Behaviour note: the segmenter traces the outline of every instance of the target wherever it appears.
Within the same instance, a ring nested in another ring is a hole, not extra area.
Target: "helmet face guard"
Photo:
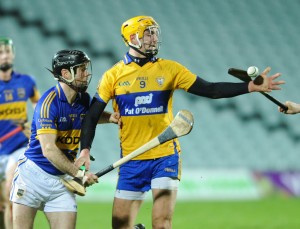
[[[121,27],[121,34],[126,45],[132,48],[141,54],[147,57],[151,57],[157,54],[160,48],[161,40],[161,33],[160,28],[158,24],[152,17],[146,16],[139,16],[132,18],[123,23]],[[155,39],[154,39],[150,37],[147,37],[155,41],[155,48],[153,44],[149,44],[149,40],[148,41],[144,40],[146,39],[144,35],[145,31],[149,31],[148,36],[155,36]],[[131,41],[134,37],[138,44],[133,44]],[[143,48],[144,46],[145,51],[143,52],[139,49]]]
[[[11,39],[7,37],[0,37],[0,53],[5,53],[9,55],[13,55],[10,58],[14,59],[14,54],[15,52],[13,43],[12,39]],[[6,71],[7,71],[13,67],[13,63],[12,61],[10,62],[0,63],[0,70],[5,72]]]
[[[144,31],[144,35],[141,43],[140,40],[138,40],[139,44],[140,47],[144,46],[146,56],[154,56],[158,54],[160,47],[161,42],[160,40],[160,36],[161,32],[159,27],[155,26],[150,26]],[[156,42],[153,42],[154,41]]]
[[[92,67],[90,59],[87,54],[81,51],[77,50],[61,50],[55,54],[52,60],[52,73],[55,79],[65,83],[73,89],[78,92],[82,92],[86,91],[91,80],[92,74]],[[70,71],[71,75],[71,79],[64,78],[61,74],[61,69],[66,69]]]
[[[87,61],[87,62],[70,67],[70,70],[72,77],[70,84],[71,83],[69,86],[78,92],[85,92],[87,89],[91,80],[92,76],[92,66],[90,61]]]

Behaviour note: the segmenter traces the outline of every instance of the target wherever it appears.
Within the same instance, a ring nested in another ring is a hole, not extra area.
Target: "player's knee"
[[[121,228],[125,228],[129,227],[129,216],[126,215],[120,216],[113,215],[112,220],[112,228],[114,229]]]

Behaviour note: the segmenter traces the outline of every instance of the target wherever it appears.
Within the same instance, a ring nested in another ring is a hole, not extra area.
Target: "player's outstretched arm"
[[[288,110],[286,111],[284,110],[280,107],[278,107],[279,112],[281,112],[287,114],[295,114],[300,113],[300,104],[295,103],[290,101],[286,101],[285,104],[288,108]]]
[[[268,73],[271,71],[271,67],[267,67],[261,74],[261,75],[256,78],[252,81],[249,82],[248,87],[249,92],[270,92],[273,90],[281,90],[280,85],[285,83],[286,82],[281,80],[277,81],[276,80],[281,74],[282,73],[277,73],[273,75],[268,77]]]

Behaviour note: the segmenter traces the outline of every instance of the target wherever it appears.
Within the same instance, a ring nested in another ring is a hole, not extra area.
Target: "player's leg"
[[[12,201],[12,224],[14,229],[32,229],[33,227],[35,217],[38,209],[42,208],[44,200],[42,195],[40,195],[37,186],[44,187],[45,185],[44,183],[40,184],[39,181],[45,182],[43,178],[40,177],[39,171],[36,170],[35,167],[31,167],[27,162],[26,156],[25,158],[20,158],[18,167],[16,171],[16,175],[13,179],[10,195],[10,201]]]
[[[5,228],[4,224],[4,220],[5,204],[5,183],[6,185],[5,171],[8,159],[8,155],[0,155],[0,228]]]
[[[114,199],[112,217],[112,228],[117,229],[132,229],[134,225],[137,214],[143,201],[141,200],[132,200],[117,198],[115,197]]]
[[[58,228],[71,229],[75,229],[76,225],[76,221],[77,213],[75,212],[45,212],[45,214],[47,218],[50,225],[50,228]]]
[[[49,223],[51,228],[76,229],[77,209],[77,205],[75,195],[66,189],[66,188],[62,183],[60,177],[54,176],[49,177],[49,182],[51,182],[51,187],[49,192],[51,192],[47,201],[44,207],[44,212]]]
[[[10,200],[13,202],[13,224],[19,225],[22,217],[25,218],[26,213],[19,212],[15,217],[15,207],[17,203],[22,206],[30,206],[44,211],[52,228],[75,228],[77,207],[75,195],[67,190],[65,186],[61,182],[59,176],[54,176],[47,173],[39,167],[36,164],[25,157],[19,159],[19,163],[16,174],[14,178],[10,196]],[[29,227],[33,222],[32,218],[31,221],[25,222]]]
[[[6,168],[5,174],[6,180],[4,193],[5,213],[5,228],[7,229],[11,229],[12,227],[12,202],[9,201],[9,197],[14,173],[17,167],[17,163],[19,156],[25,152],[26,148],[27,147],[22,147],[12,153],[9,157]]]
[[[176,190],[168,190],[156,189],[152,189],[153,200],[152,217],[152,228],[155,229],[162,228],[167,229],[171,229],[172,227],[172,217],[174,212],[176,200],[177,192]]]
[[[17,167],[17,163],[15,163],[9,167],[6,172],[6,176],[5,191],[4,199],[5,205],[5,223],[6,229],[11,229],[12,227],[12,204],[9,200],[9,197],[11,186],[12,181],[14,172],[16,167]]]
[[[13,204],[13,228],[16,229],[32,229],[33,227],[34,219],[36,215],[37,211],[37,209],[25,205],[14,203]]]
[[[5,228],[4,225],[4,211],[5,213],[4,204],[4,193],[1,191],[5,189],[4,188],[3,186],[6,186],[3,184],[5,183],[0,181],[0,228]]]
[[[56,183],[58,184],[53,183],[54,187],[54,193],[50,199],[45,205],[44,210],[46,217],[50,225],[50,228],[55,228],[74,229],[76,228],[77,210],[77,205],[74,194],[70,192],[64,187],[62,183]]]
[[[137,160],[135,161],[130,161],[120,166],[119,177],[113,205],[112,220],[112,227],[116,229],[130,229],[134,228],[135,220],[141,205],[145,197],[147,191],[150,190],[151,176],[151,171],[148,170],[150,161],[143,161]]]
[[[157,159],[153,164],[153,177],[154,177],[151,181],[151,186],[153,199],[152,218],[152,227],[155,229],[161,228],[168,229],[172,228],[172,217],[174,212],[178,186],[179,184],[179,178],[181,170],[180,156],[177,152],[175,154]]]

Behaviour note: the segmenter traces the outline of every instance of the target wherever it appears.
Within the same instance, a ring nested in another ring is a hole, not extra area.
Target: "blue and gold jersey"
[[[175,61],[153,58],[152,60],[141,67],[130,59],[126,53],[124,60],[119,62],[105,73],[99,83],[96,95],[95,97],[100,101],[107,103],[111,99],[113,99],[113,106],[114,110],[120,112],[122,119],[122,129],[120,130],[121,150],[122,156],[125,156],[155,137],[163,131],[170,124],[173,119],[172,108],[172,98],[174,90],[179,89],[188,90],[191,85],[195,82],[197,76],[189,71],[189,70]],[[176,150],[180,153],[180,149],[177,138],[173,141],[169,141],[135,158],[137,160],[153,159],[173,154]]]
[[[23,121],[27,121],[27,102],[30,98],[32,102],[37,102],[40,96],[38,91],[36,88],[36,84],[34,80],[31,76],[22,74],[16,72],[12,72],[11,80],[7,81],[0,81],[0,137],[1,137],[15,129],[17,127],[13,120]],[[1,143],[0,150],[0,155],[7,155],[12,153],[19,148],[27,144],[28,140],[26,136],[21,131]]]
[[[83,119],[90,105],[90,97],[88,93],[78,94],[73,104],[69,104],[59,82],[56,86],[48,90],[40,99],[35,109],[31,129],[32,133],[30,139],[28,148],[25,153],[26,156],[45,171],[54,175],[62,175],[61,171],[54,167],[47,158],[43,156],[42,149],[39,140],[39,134],[57,134],[56,143],[57,147],[72,161],[75,159],[79,149],[81,126]]]

